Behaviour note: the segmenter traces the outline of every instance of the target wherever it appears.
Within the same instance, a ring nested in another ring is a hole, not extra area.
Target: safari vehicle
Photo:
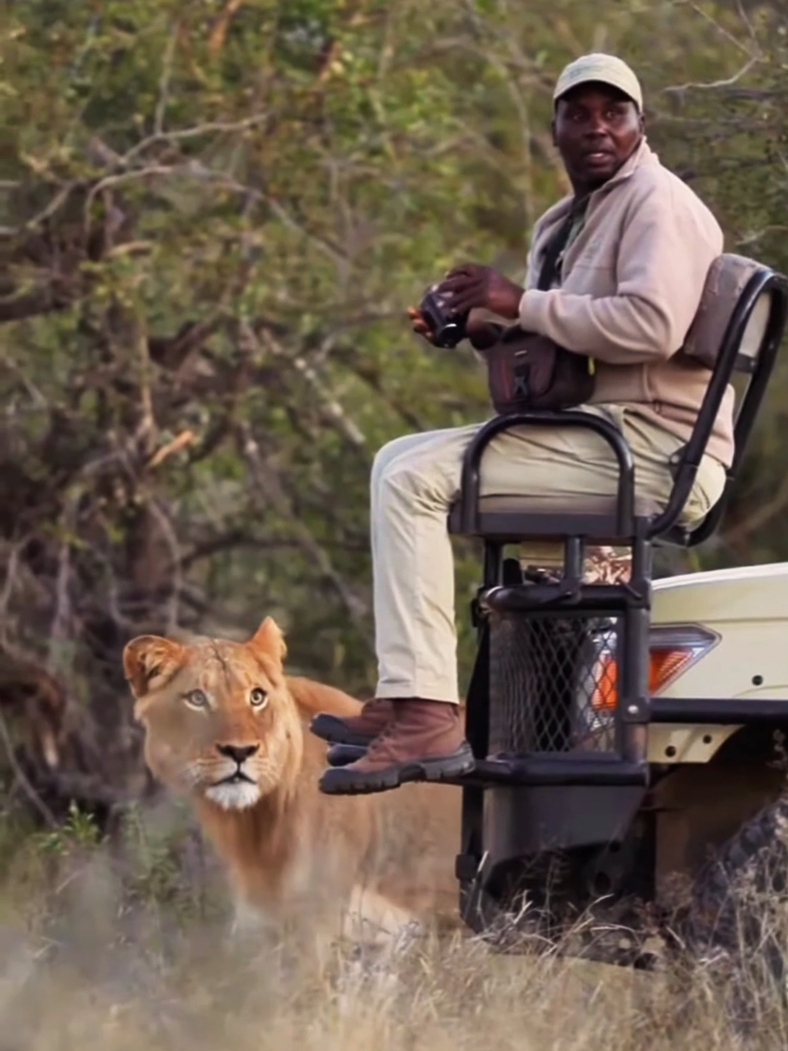
[[[782,890],[788,879],[788,825],[788,796],[780,733],[788,730],[788,563],[710,571],[652,581],[652,555],[659,544],[692,548],[712,536],[724,512],[724,498],[692,530],[677,525],[728,383],[736,386],[735,460],[727,475],[726,494],[734,482],[780,346],[788,308],[788,284],[783,276],[742,256],[725,254],[713,265],[687,347],[713,371],[697,422],[675,470],[673,490],[664,511],[651,514],[635,502],[632,454],[622,434],[604,419],[581,411],[520,413],[495,417],[478,432],[465,457],[460,496],[450,515],[449,531],[484,541],[483,582],[471,606],[479,647],[467,696],[466,733],[476,758],[476,770],[462,778],[462,846],[456,862],[464,921],[476,931],[491,932],[525,900],[522,922],[537,922],[550,944],[575,928],[583,955],[640,967],[653,963],[645,937],[657,928],[676,930],[671,893],[683,881],[687,889],[680,935],[698,950],[730,949],[731,924],[726,895],[741,870],[759,860],[783,863]],[[480,496],[479,475],[485,449],[494,436],[509,428],[556,426],[592,428],[610,444],[618,464],[618,495],[597,506],[535,510],[524,497]],[[605,544],[627,551],[628,579],[591,582],[583,575],[587,547]],[[559,552],[552,568],[531,551],[546,544]],[[505,557],[510,545],[519,545],[520,557]]]
[[[685,349],[712,370],[694,430],[675,467],[673,490],[663,511],[651,514],[635,501],[632,453],[620,431],[599,416],[579,411],[501,414],[482,427],[466,451],[459,498],[450,512],[449,532],[483,540],[483,582],[471,606],[479,644],[466,700],[466,734],[476,758],[474,771],[462,777],[462,845],[455,863],[465,924],[509,948],[533,946],[533,940],[516,937],[519,928],[535,931],[541,944],[610,963],[649,967],[658,959],[649,946],[691,948],[693,955],[747,954],[742,934],[765,955],[774,977],[781,978],[783,953],[770,951],[761,900],[738,901],[732,891],[745,873],[770,900],[788,899],[788,753],[780,743],[788,728],[788,563],[712,571],[652,580],[652,556],[657,545],[696,546],[711,537],[720,521],[777,356],[788,314],[788,283],[783,276],[744,257],[725,253],[714,262]],[[589,427],[609,443],[618,463],[617,495],[592,507],[533,509],[527,496],[480,496],[480,467],[488,443],[506,428],[546,426]],[[736,388],[735,457],[722,499],[690,530],[678,524],[729,382]],[[624,550],[625,579],[588,580],[586,552],[599,544]],[[328,754],[334,766],[357,757],[359,749],[337,745]],[[751,910],[744,924],[738,907]],[[515,544],[520,557],[505,557]]]

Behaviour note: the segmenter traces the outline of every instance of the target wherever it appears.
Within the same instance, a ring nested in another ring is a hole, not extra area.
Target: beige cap
[[[642,111],[643,103],[641,86],[635,74],[627,64],[617,57],[603,53],[592,53],[580,57],[567,65],[561,73],[556,84],[553,96],[555,101],[572,89],[583,83],[595,82],[609,85],[619,89],[636,103],[638,111]]]

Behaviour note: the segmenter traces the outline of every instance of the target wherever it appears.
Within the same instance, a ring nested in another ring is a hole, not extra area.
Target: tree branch
[[[162,72],[159,83],[159,93],[154,120],[154,134],[164,135],[164,121],[169,95],[169,88],[172,72],[174,56],[180,29],[177,21],[169,36],[164,54],[162,66]]]
[[[273,355],[291,365],[304,379],[314,392],[325,414],[331,422],[351,445],[359,449],[365,449],[367,445],[366,436],[345,411],[339,402],[333,395],[323,380],[302,354],[289,354],[268,329],[264,327],[261,330],[261,338]],[[247,339],[254,339],[254,333],[249,326],[243,323],[242,330]]]
[[[40,797],[18,763],[4,716],[0,711],[0,741],[3,745],[5,753],[15,779],[29,800],[42,817],[47,825],[52,828],[57,827],[57,822],[53,814]]]
[[[331,584],[343,603],[353,621],[360,627],[364,626],[363,636],[368,645],[367,631],[368,606],[341,577],[336,571],[326,551],[316,540],[309,529],[294,513],[288,497],[275,470],[262,457],[257,443],[248,424],[244,421],[235,427],[239,449],[247,463],[252,478],[266,504],[279,509],[283,516],[290,520],[295,538],[303,551],[317,567],[325,579]]]
[[[207,48],[210,55],[214,58],[223,48],[231,20],[243,4],[245,0],[227,0],[218,16],[211,31],[208,41]]]

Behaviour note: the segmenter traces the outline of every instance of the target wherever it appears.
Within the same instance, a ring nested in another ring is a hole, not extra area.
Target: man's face
[[[588,192],[601,186],[617,172],[639,145],[643,132],[643,122],[633,101],[616,89],[605,85],[584,84],[569,92],[559,100],[553,124],[553,137],[575,191]]]

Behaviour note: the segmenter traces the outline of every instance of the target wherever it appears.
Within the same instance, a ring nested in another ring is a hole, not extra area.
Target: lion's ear
[[[142,635],[131,640],[125,647],[123,653],[123,661],[125,676],[136,699],[145,696],[155,686],[161,685],[171,677],[182,663],[185,648],[180,644],[162,637],[150,635]]]
[[[248,641],[247,645],[272,658],[281,666],[287,653],[287,648],[282,631],[272,617],[268,616],[264,620],[253,636]]]

